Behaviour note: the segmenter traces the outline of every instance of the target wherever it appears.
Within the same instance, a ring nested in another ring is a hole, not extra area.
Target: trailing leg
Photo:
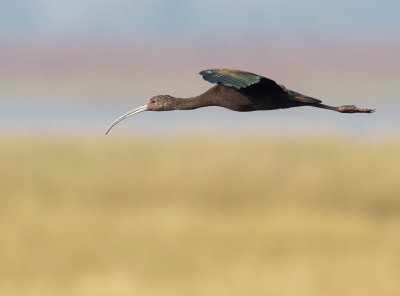
[[[309,106],[331,110],[336,111],[342,113],[372,113],[376,110],[375,109],[361,108],[357,108],[356,106],[352,105],[347,105],[335,107],[336,106],[331,106],[319,103],[320,104],[310,104]]]

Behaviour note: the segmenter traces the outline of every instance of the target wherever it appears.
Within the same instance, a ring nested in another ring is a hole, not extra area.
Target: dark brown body
[[[305,105],[300,102],[294,102],[287,99],[286,96],[280,93],[268,93],[270,94],[255,92],[244,92],[221,85],[216,85],[203,94],[213,98],[214,104],[236,111],[242,111],[269,110],[288,108]]]
[[[285,94],[277,93],[269,93],[245,92],[221,85],[216,85],[200,95],[195,97],[183,99],[179,98],[170,97],[172,101],[167,105],[171,106],[171,110],[186,110],[209,106],[220,106],[235,111],[246,112],[248,111],[280,109],[307,105],[301,102],[291,101],[287,99]]]

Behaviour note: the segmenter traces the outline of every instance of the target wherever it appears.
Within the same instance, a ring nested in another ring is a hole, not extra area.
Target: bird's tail
[[[322,101],[318,99],[313,98],[308,96],[302,95],[298,96],[296,96],[295,99],[304,103],[315,104],[321,103]]]
[[[307,96],[302,94],[291,90],[289,92],[290,96],[291,95],[289,99],[293,100],[293,101],[305,103],[310,104],[318,104],[322,102],[323,101]]]

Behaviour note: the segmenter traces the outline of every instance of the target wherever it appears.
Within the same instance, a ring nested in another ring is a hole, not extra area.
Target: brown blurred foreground
[[[186,295],[325,295],[400,295],[400,141],[351,140],[347,138],[284,139],[264,136],[258,137],[220,139],[216,135],[164,140],[105,137],[100,139],[68,140],[21,138],[1,138],[0,150],[0,295],[58,295]]]

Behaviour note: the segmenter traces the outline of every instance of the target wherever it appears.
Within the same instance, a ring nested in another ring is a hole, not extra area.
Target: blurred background
[[[1,2],[0,21],[0,295],[7,295],[241,295],[394,295],[400,293],[400,179],[398,95],[400,72],[400,1],[257,1],[205,1],[6,0]],[[352,104],[378,110],[373,114],[343,114],[312,108],[297,108],[264,112],[239,113],[214,107],[188,111],[142,113],[118,125],[107,137],[103,136],[105,129],[115,118],[158,94],[187,97],[199,94],[212,86],[197,74],[206,68],[225,68],[246,70],[271,78],[293,90],[321,99],[327,104],[338,105]]]

